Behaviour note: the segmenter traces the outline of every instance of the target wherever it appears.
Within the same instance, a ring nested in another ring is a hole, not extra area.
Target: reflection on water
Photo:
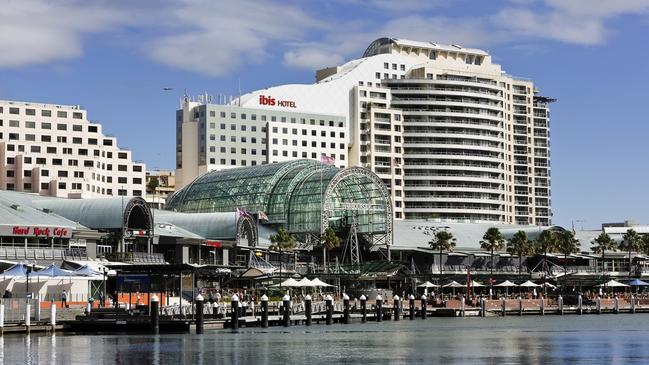
[[[31,336],[9,335],[0,338],[0,365],[19,364],[219,364],[346,364],[357,363],[380,364],[415,364],[422,363],[466,364],[481,363],[506,364],[536,364],[649,363],[649,346],[645,345],[649,332],[649,315],[620,315],[565,316],[449,319],[431,318],[424,320],[343,325],[260,329],[242,329],[237,335],[226,331],[208,331],[203,335],[176,334],[150,335],[52,335],[36,334]]]

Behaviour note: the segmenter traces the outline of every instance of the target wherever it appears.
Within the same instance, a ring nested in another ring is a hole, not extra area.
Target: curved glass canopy
[[[391,235],[392,229],[392,206],[387,188],[377,176],[367,169],[356,167],[342,169],[313,160],[296,160],[272,164],[215,171],[202,175],[168,199],[165,209],[183,212],[231,212],[239,208],[254,213],[262,212],[267,215],[269,222],[285,226],[291,233],[321,234],[330,224],[343,229],[354,220],[357,225],[359,233]]]

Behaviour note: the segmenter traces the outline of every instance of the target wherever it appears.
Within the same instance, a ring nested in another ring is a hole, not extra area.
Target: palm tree
[[[548,230],[543,230],[535,242],[535,250],[536,254],[543,254],[543,267],[544,273],[548,273],[547,256],[548,253],[554,251],[556,248],[557,240],[556,235],[552,232]]]
[[[649,252],[649,234],[643,234],[640,239],[641,239],[641,250],[646,254],[648,254]]]
[[[518,257],[519,261],[519,281],[521,276],[522,266],[522,257],[525,255],[530,255],[533,251],[532,243],[528,239],[528,237],[525,231],[519,230],[512,237],[507,243],[507,252]]]
[[[340,246],[342,239],[338,237],[334,229],[330,225],[325,231],[322,240],[323,250],[323,254],[325,254],[323,261],[326,262],[327,260],[326,252],[336,248]]]
[[[493,278],[494,260],[494,251],[503,249],[505,241],[499,229],[495,227],[490,227],[483,236],[483,240],[480,243],[481,248],[485,250],[489,250],[491,254],[491,275]]]
[[[570,231],[562,231],[557,236],[557,244],[556,248],[558,252],[562,253],[564,256],[563,269],[564,267],[564,279],[567,274],[567,256],[571,254],[578,253],[580,246],[580,242],[575,238],[574,234]]]
[[[279,274],[280,280],[282,275],[282,251],[292,251],[295,246],[295,237],[282,227],[280,227],[277,232],[277,233],[270,236],[271,246],[269,246],[269,250],[275,251],[279,251],[279,255],[280,267]]]
[[[602,269],[604,270],[605,251],[617,251],[617,244],[606,232],[602,232],[599,236],[592,241],[593,245],[591,250],[595,253],[601,253],[602,257]]]
[[[628,229],[626,233],[623,236],[623,240],[619,244],[619,249],[628,252],[629,262],[629,277],[631,276],[632,264],[631,253],[640,251],[640,237],[636,231],[632,229]]]
[[[442,255],[443,251],[451,251],[456,244],[456,240],[451,233],[445,230],[441,230],[436,232],[433,239],[429,243],[429,244],[433,250],[439,251],[440,278],[441,280],[442,272]]]

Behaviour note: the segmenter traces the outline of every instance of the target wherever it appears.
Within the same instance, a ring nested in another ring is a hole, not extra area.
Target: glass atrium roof
[[[358,224],[358,232],[370,234],[387,234],[392,232],[392,207],[387,189],[380,179],[369,170],[358,167],[342,169],[313,160],[296,160],[273,164],[229,169],[209,172],[199,177],[168,199],[165,209],[183,212],[233,212],[238,208],[243,209],[252,214],[262,212],[268,216],[269,222],[284,225],[291,233],[309,233],[320,234],[329,224],[343,228],[350,224],[353,218]]]

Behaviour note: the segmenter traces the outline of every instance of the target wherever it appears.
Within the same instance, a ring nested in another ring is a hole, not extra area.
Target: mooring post
[[[154,295],[151,299],[150,315],[151,321],[151,331],[154,335],[159,333],[159,298],[154,293]]]
[[[382,307],[382,297],[380,294],[376,296],[376,321],[381,323],[383,314]]]
[[[463,317],[465,316],[465,302],[464,295],[461,295],[459,296],[460,300],[460,316]]]
[[[54,302],[52,300],[50,310],[50,324],[52,327],[52,329],[53,331],[56,325],[56,306]],[[4,312],[3,310],[3,306],[0,306],[0,311]]]
[[[349,324],[350,322],[350,307],[349,309],[350,301],[349,296],[345,293],[343,293],[343,323],[345,324]]]
[[[540,315],[543,316],[545,315],[545,298],[542,296],[541,295],[540,302]]]
[[[563,315],[564,313],[563,302],[563,298],[560,294],[558,297],[558,305],[559,315]]]
[[[506,315],[506,298],[502,297],[504,298],[501,298],[502,316],[505,317]]]
[[[631,313],[634,314],[636,313],[636,300],[635,295],[631,295],[631,304],[630,302],[631,308]]]
[[[0,335],[2,335],[4,330],[5,314],[5,309],[4,302],[2,301],[0,301]]]
[[[578,295],[578,314],[581,315],[583,314],[583,300],[581,295],[582,294]]]
[[[330,325],[332,324],[333,304],[333,300],[331,296],[332,295],[327,295],[325,298],[326,319],[326,325]]]
[[[30,331],[31,321],[31,305],[29,301],[29,299],[26,300],[25,309],[26,307],[25,316],[25,325],[28,333]]]
[[[619,299],[617,295],[616,295],[614,299],[614,310],[615,314],[619,314]]]
[[[400,299],[398,295],[394,295],[393,300],[393,305],[394,319],[395,321],[399,321],[400,319],[400,315],[399,311],[400,307]]]
[[[596,299],[596,306],[597,314],[602,314],[601,299],[602,298],[598,296]]]
[[[410,294],[409,297],[409,309],[410,313],[409,314],[410,320],[414,320],[415,318],[415,309],[416,311],[415,304],[415,298],[413,294]]]
[[[290,296],[287,294],[285,294],[282,299],[283,299],[283,323],[284,327],[289,327],[290,325],[290,313],[291,307]]]
[[[426,295],[422,295],[421,299],[420,297],[421,316],[422,319],[426,319],[427,313],[427,299]]]
[[[266,294],[263,294],[261,298],[261,327],[263,328],[267,328],[268,326],[268,309],[269,311],[268,304],[268,298]]]
[[[521,296],[518,297],[519,311],[519,316],[522,316],[523,314],[523,300]]]
[[[196,334],[202,334],[204,329],[204,297],[199,293],[196,297],[195,299],[196,303],[196,313],[195,320]]]
[[[308,293],[305,297],[305,309],[306,323],[305,321],[306,326],[311,326],[312,324],[312,298]]]
[[[485,298],[481,296],[480,299],[480,313],[481,317],[486,317],[486,302]]]
[[[361,295],[360,299],[361,311],[361,322],[364,323],[367,321],[367,305],[366,301],[367,299],[365,295]]]
[[[238,294],[233,294],[231,298],[231,324],[232,332],[237,332],[239,327],[239,299],[237,295]]]

